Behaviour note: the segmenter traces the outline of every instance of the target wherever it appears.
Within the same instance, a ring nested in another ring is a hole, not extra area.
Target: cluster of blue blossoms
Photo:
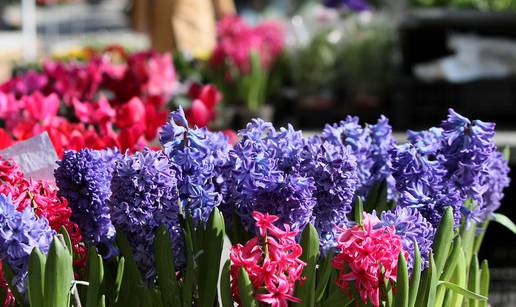
[[[112,243],[116,228],[127,233],[139,266],[148,281],[152,282],[155,275],[152,244],[156,230],[161,224],[166,226],[173,241],[176,264],[179,268],[185,261],[183,235],[179,222],[180,215],[189,210],[195,223],[205,223],[215,207],[222,211],[229,227],[236,214],[247,231],[255,232],[254,223],[250,214],[253,210],[278,215],[280,222],[300,230],[312,222],[320,235],[322,253],[331,250],[336,244],[336,227],[351,226],[349,218],[357,197],[365,198],[375,185],[387,182],[388,198],[397,204],[393,210],[378,213],[383,225],[394,226],[409,254],[409,267],[412,267],[414,245],[416,241],[427,266],[435,230],[445,209],[449,206],[453,208],[457,226],[462,220],[480,222],[489,218],[500,205],[504,189],[509,184],[508,165],[493,143],[494,124],[472,121],[450,110],[448,118],[439,126],[420,132],[408,131],[408,143],[396,144],[387,118],[381,117],[376,124],[361,126],[357,117],[350,117],[339,123],[326,126],[321,134],[308,137],[291,127],[277,129],[270,123],[255,119],[239,132],[239,141],[232,146],[222,134],[211,132],[204,128],[190,128],[182,109],[172,113],[169,121],[162,129],[159,139],[164,149],[123,155],[118,152],[86,150],[66,153],[55,174],[61,196],[67,198],[73,211],[73,219],[81,228],[88,244]],[[0,219],[15,218],[6,216],[12,213],[0,213]],[[2,255],[3,259],[16,259],[15,255]],[[0,233],[0,243],[6,237]]]
[[[6,195],[0,194],[0,259],[9,265],[15,275],[12,284],[16,286],[17,290],[22,293],[26,291],[28,272],[28,260],[33,249],[37,247],[43,253],[47,254],[53,237],[55,233],[50,227],[46,218],[42,217],[36,217],[31,206],[27,206],[23,211],[17,211],[16,207],[12,202],[11,197]]]

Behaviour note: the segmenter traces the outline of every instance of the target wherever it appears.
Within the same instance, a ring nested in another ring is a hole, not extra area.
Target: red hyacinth
[[[237,244],[231,248],[230,258],[232,262],[231,268],[232,284],[232,292],[234,298],[240,305],[238,285],[238,277],[239,271],[243,267],[248,274],[255,291],[255,298],[259,301],[275,307],[288,307],[288,301],[301,302],[301,300],[293,296],[294,289],[296,281],[302,280],[301,274],[306,263],[299,259],[302,253],[302,247],[296,243],[295,238],[298,232],[297,230],[292,231],[288,225],[284,225],[283,230],[273,225],[278,220],[277,216],[265,214],[255,211],[251,214],[256,221],[256,225],[260,234],[248,241],[244,246]]]
[[[385,279],[396,282],[398,256],[402,248],[402,243],[400,237],[396,235],[394,226],[386,227],[375,227],[380,221],[376,216],[364,213],[363,218],[363,224],[354,226],[350,228],[343,228],[341,233],[337,240],[338,244],[337,247],[340,251],[332,261],[333,266],[340,271],[336,283],[340,288],[350,293],[350,288],[353,284],[365,305],[368,299],[377,307],[380,305],[380,287]],[[404,251],[405,257],[409,255]]]

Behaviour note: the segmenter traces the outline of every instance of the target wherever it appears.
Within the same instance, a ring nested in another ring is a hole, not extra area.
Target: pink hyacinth
[[[241,268],[245,269],[248,274],[255,291],[255,298],[259,301],[275,307],[288,307],[288,301],[301,302],[298,298],[293,296],[296,281],[302,281],[301,274],[306,263],[299,259],[302,253],[302,247],[294,241],[298,231],[292,231],[288,225],[284,225],[284,230],[273,225],[279,219],[275,216],[254,211],[252,215],[256,222],[256,226],[259,231],[259,235],[251,239],[243,247],[240,243],[232,247],[230,255],[231,262],[232,291],[235,301],[239,302],[238,275]]]
[[[376,216],[364,213],[363,218],[363,224],[354,226],[350,228],[344,228],[337,240],[340,252],[332,261],[333,266],[340,271],[336,282],[339,287],[349,293],[353,281],[355,287],[364,303],[369,299],[375,307],[380,305],[380,286],[382,285],[384,278],[390,281],[396,281],[398,256],[402,248],[402,243],[400,237],[396,235],[394,226],[386,227],[375,227],[380,221]],[[405,257],[409,255],[404,251]]]

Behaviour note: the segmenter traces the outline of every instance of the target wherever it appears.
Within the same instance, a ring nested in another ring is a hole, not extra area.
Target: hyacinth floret
[[[2,261],[8,264],[15,274],[14,280],[12,282],[17,288],[19,292],[24,293],[26,289],[26,285],[28,274],[28,261],[33,248],[38,247],[41,252],[47,254],[52,238],[55,233],[50,227],[46,218],[42,217],[37,218],[31,207],[27,207],[21,211],[17,211],[16,207],[13,203],[11,197],[0,193],[0,257]]]
[[[185,260],[179,220],[178,190],[176,176],[178,169],[161,151],[152,151],[147,149],[132,155],[126,154],[116,161],[111,185],[112,193],[110,200],[111,217],[114,224],[127,234],[130,243],[134,250],[134,257],[147,281],[152,282],[155,276],[154,257],[153,245],[155,232],[159,226],[165,225],[169,232],[173,243],[176,266],[180,267]]]
[[[356,159],[349,147],[337,145],[324,141],[320,137],[316,136],[309,139],[306,144],[301,155],[300,171],[303,174],[314,179],[316,189],[313,194],[316,199],[316,204],[313,209],[313,225],[318,231],[321,243],[321,249],[323,253],[336,246],[337,229],[334,226],[344,226],[348,221],[347,215],[352,211],[352,202],[358,185],[357,166]]]
[[[178,176],[178,188],[183,207],[188,208],[194,220],[206,222],[212,210],[222,202],[222,190],[225,185],[221,169],[225,162],[230,147],[226,137],[221,133],[210,132],[205,128],[190,127],[183,111],[180,107],[179,110],[171,113],[169,122],[163,126],[160,135],[160,141],[163,146],[163,151],[168,157],[180,169],[180,176]]]
[[[430,129],[421,131],[417,131],[407,130],[407,137],[408,141],[416,147],[422,153],[426,155],[437,155],[441,151],[443,140],[443,135],[442,137],[443,130],[442,128],[432,127]]]
[[[72,210],[72,219],[78,224],[82,231],[86,242],[93,245],[104,244],[109,248],[111,247],[115,236],[115,229],[111,221],[110,211],[108,202],[111,195],[111,182],[114,163],[121,155],[118,150],[100,150],[84,149],[78,152],[74,151],[65,151],[62,161],[58,161],[58,167],[55,172],[56,183],[59,189],[58,195],[67,199]]]
[[[397,206],[396,208],[390,211],[384,211],[381,215],[381,226],[395,226],[396,234],[400,237],[402,242],[403,248],[408,253],[407,264],[410,272],[412,271],[414,259],[414,242],[416,242],[420,251],[422,262],[422,271],[426,266],[428,268],[429,258],[435,233],[435,229],[430,222],[425,219],[417,209]]]

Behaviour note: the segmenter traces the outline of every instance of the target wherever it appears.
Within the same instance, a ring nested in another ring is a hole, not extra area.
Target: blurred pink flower
[[[250,61],[251,53],[255,52],[259,55],[263,68],[268,69],[270,66],[282,52],[284,47],[284,34],[280,23],[276,22],[264,22],[254,27],[247,24],[238,16],[227,16],[218,22],[217,31],[218,41],[211,58],[211,63],[215,66],[219,67],[226,64],[230,64],[229,70],[233,64],[241,74],[245,74],[249,73],[251,68]]]

